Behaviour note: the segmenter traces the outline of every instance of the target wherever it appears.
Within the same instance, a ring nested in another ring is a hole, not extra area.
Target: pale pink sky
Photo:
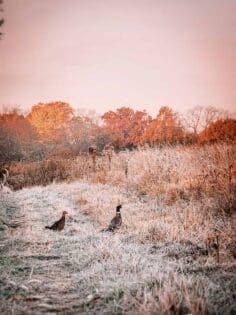
[[[100,113],[122,106],[131,106],[138,109],[146,109],[152,114],[156,113],[161,105],[168,105],[177,110],[183,110],[198,105],[211,105],[231,110],[236,108],[236,0],[87,0],[5,0],[3,6],[4,10],[5,24],[2,30],[5,34],[0,44],[0,105],[10,106],[17,104],[27,108],[39,102],[46,102],[58,100],[69,102],[73,107],[95,109]]]

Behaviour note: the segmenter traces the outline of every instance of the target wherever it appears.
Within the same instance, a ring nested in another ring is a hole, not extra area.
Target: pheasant
[[[50,226],[45,226],[46,229],[50,229],[56,231],[60,231],[64,229],[65,223],[65,215],[69,213],[67,211],[63,211],[62,213],[62,217],[52,225]]]
[[[121,226],[122,222],[122,219],[120,210],[122,207],[123,206],[119,205],[116,208],[116,214],[115,216],[111,221],[107,228],[103,229],[101,232],[111,231],[112,232],[116,229],[117,229]]]

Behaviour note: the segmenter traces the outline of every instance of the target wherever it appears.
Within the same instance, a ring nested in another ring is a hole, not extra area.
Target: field
[[[17,180],[24,186],[37,185],[20,189],[12,192],[6,187],[0,193],[0,236],[1,263],[0,268],[0,314],[148,314],[234,314],[236,310],[236,270],[235,221],[236,217],[235,178],[235,147],[225,144],[202,147],[168,147],[156,149],[143,149],[111,155],[111,162],[106,155],[93,159],[89,157],[79,157],[68,164],[64,161],[60,171],[41,164],[22,167],[21,172],[12,179],[12,184],[16,185]],[[116,233],[100,232],[114,215],[116,205],[122,204],[123,225]],[[63,209],[69,212],[65,229],[61,232],[53,232],[43,228],[59,218]],[[50,176],[52,183],[43,182]],[[40,177],[40,172],[45,175]]]

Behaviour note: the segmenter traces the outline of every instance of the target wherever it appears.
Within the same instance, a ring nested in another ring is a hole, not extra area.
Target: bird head
[[[64,216],[69,213],[67,211],[63,211],[62,214]]]
[[[120,213],[120,209],[122,208],[122,205],[118,205],[116,208],[116,212],[119,213]]]

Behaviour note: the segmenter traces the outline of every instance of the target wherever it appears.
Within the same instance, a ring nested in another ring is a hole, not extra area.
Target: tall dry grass
[[[105,184],[120,185],[129,190],[135,190],[140,201],[140,206],[130,210],[125,216],[127,230],[133,232],[141,242],[175,241],[185,243],[201,244],[207,247],[208,252],[218,260],[226,260],[236,257],[235,237],[236,209],[236,156],[235,146],[223,144],[219,145],[209,145],[201,147],[167,147],[159,149],[143,149],[130,152],[121,152],[112,157],[110,169],[102,157],[98,158],[95,172],[90,173],[89,181]],[[104,207],[94,206],[87,210],[88,214],[94,218],[103,227],[107,219],[107,214]],[[145,207],[145,200],[153,199],[152,206]],[[81,197],[82,202],[90,197],[86,195]],[[102,204],[106,204],[105,198]]]
[[[22,187],[27,187],[39,185],[45,186],[53,182],[63,181],[69,178],[71,172],[70,168],[71,164],[67,159],[53,158],[55,159],[47,159],[42,161],[36,162],[24,162],[11,164],[9,167],[10,177],[8,180],[8,183],[13,190],[18,190],[24,188]]]
[[[142,195],[148,195],[157,198],[168,205],[172,205],[181,200],[189,201],[195,199],[197,203],[204,199],[204,207],[207,213],[208,207],[215,208],[216,212],[229,213],[236,207],[235,201],[236,181],[236,153],[235,146],[226,144],[221,144],[217,145],[207,145],[199,147],[166,147],[158,149],[143,149],[132,151],[121,152],[112,156],[111,161],[105,156],[99,156],[94,160],[88,155],[81,155],[74,159],[63,159],[57,158],[30,163],[20,163],[10,166],[11,177],[9,182],[15,190],[26,186],[41,185],[46,185],[52,182],[57,182],[65,180],[69,181],[78,179],[96,183],[128,185],[136,190]]]

